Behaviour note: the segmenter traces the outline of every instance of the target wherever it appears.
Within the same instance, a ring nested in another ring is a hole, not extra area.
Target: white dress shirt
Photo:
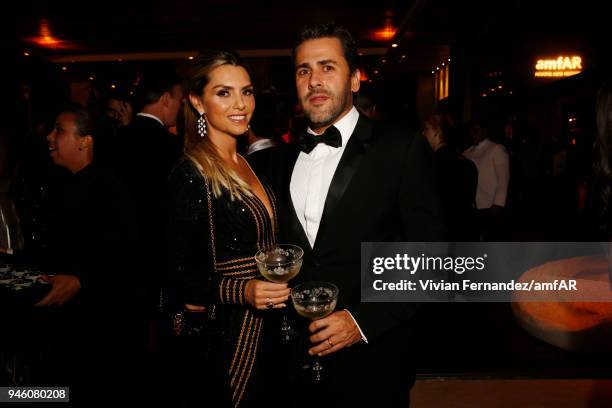
[[[309,242],[312,248],[316,239],[327,195],[333,176],[348,142],[356,126],[359,116],[358,112],[354,106],[346,115],[334,124],[341,134],[343,146],[336,148],[320,142],[310,153],[301,152],[298,157],[293,171],[290,186],[291,197],[298,218],[307,236]],[[309,127],[308,132],[315,134]]]
[[[142,112],[140,112],[136,114],[136,116],[140,116],[150,118],[157,121],[158,122],[164,127],[166,127],[162,120],[156,116],[154,115]]]
[[[268,138],[263,138],[265,139],[261,139],[257,140],[251,144],[249,146],[246,154],[249,155],[258,151],[263,150],[276,146],[276,144],[272,140]]]
[[[316,239],[322,216],[327,195],[334,174],[350,138],[356,126],[360,114],[354,106],[347,114],[333,125],[339,130],[342,140],[342,146],[336,148],[323,143],[318,143],[310,153],[301,152],[298,157],[293,171],[290,186],[291,199],[298,218],[307,236],[309,243],[313,248]],[[362,340],[367,343],[367,339],[351,313],[345,309],[349,314],[359,329]],[[308,128],[308,133],[317,134],[309,128]]]
[[[510,176],[508,155],[504,146],[493,142],[487,138],[483,140],[477,145],[471,147],[464,151],[463,155],[474,162],[478,170],[478,184],[476,196],[476,205],[478,209],[486,209],[494,205],[505,207]]]

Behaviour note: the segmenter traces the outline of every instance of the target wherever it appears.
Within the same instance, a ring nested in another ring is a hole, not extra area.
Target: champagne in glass
[[[312,320],[321,319],[332,313],[336,308],[339,291],[338,287],[328,282],[318,282],[305,282],[291,289],[291,296],[294,307],[299,314]],[[314,355],[311,368],[312,372],[312,381],[315,383],[321,383],[321,374],[323,367],[319,360],[318,356]]]
[[[264,277],[270,281],[277,283],[285,283],[289,281],[295,277],[299,272],[302,264],[301,259],[299,262],[285,266],[276,266],[276,267],[272,265],[258,264],[260,272]]]
[[[255,258],[260,273],[268,280],[277,283],[286,283],[295,277],[299,272],[302,266],[304,251],[299,246],[288,244],[278,244],[266,249],[258,251]],[[295,330],[289,324],[286,310],[284,310],[281,328],[281,342],[285,344],[289,343],[295,338],[296,334]]]

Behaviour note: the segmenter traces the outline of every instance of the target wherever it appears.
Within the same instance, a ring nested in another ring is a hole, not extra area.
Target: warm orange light
[[[369,79],[365,70],[361,70],[359,71],[360,81],[362,82],[367,81]]]
[[[384,28],[377,30],[373,31],[372,37],[376,40],[382,41],[386,41],[390,40],[395,36],[396,32],[395,28],[391,26],[385,26]]]
[[[41,47],[52,48],[72,48],[72,45],[55,37],[52,35],[48,21],[46,19],[42,19],[39,28],[39,35],[35,37],[32,37],[27,40]]]
[[[398,46],[398,44],[394,43],[390,46],[393,48],[397,48]]]
[[[434,74],[434,94],[437,101],[441,101],[449,96],[449,66],[442,64],[442,67],[436,67],[436,71],[432,70],[432,74]]]
[[[37,41],[36,41],[38,45],[45,46],[56,46],[61,42],[51,36],[45,36],[43,37],[39,37]]]
[[[568,71],[547,71],[537,72],[535,73],[535,77],[567,77],[575,75],[580,73],[582,71],[576,70],[572,70]]]
[[[193,60],[194,58],[194,56],[189,56],[188,58],[189,60]]]

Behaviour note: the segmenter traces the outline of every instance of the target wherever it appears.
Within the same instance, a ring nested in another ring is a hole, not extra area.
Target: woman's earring
[[[246,130],[248,131],[250,128],[250,124],[247,124]]]
[[[197,129],[198,135],[202,138],[206,136],[207,132],[207,127],[206,123],[205,114],[201,113],[197,121]]]

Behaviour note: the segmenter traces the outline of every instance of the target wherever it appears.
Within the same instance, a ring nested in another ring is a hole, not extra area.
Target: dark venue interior
[[[235,50],[248,65],[257,104],[250,129],[284,146],[295,145],[307,122],[296,90],[292,51],[296,33],[305,25],[332,21],[350,31],[357,45],[360,88],[353,101],[361,114],[425,134],[434,117],[448,121],[452,129],[445,142],[468,162],[475,126],[485,130],[485,137],[506,152],[507,173],[503,203],[481,206],[474,194],[468,198],[471,214],[495,207],[500,211],[481,222],[450,209],[456,241],[543,242],[607,242],[612,239],[610,216],[600,208],[599,191],[610,191],[612,175],[598,179],[598,163],[612,163],[612,125],[608,124],[607,143],[598,142],[598,91],[612,80],[612,58],[608,18],[602,2],[421,0],[260,2],[242,0],[122,1],[88,2],[25,0],[12,4],[0,28],[0,50],[3,56],[0,143],[0,276],[26,265],[46,275],[44,258],[51,250],[57,258],[66,257],[87,234],[57,243],[49,231],[63,225],[54,204],[71,184],[69,171],[54,164],[49,145],[59,114],[74,106],[96,111],[103,119],[96,139],[96,162],[113,170],[126,159],[121,152],[135,147],[122,139],[127,104],[132,121],[140,108],[139,88],[151,73],[170,72],[185,81],[200,50],[208,49]],[[412,407],[612,407],[612,303],[603,302],[568,311],[564,306],[547,312],[554,318],[534,327],[526,311],[510,302],[422,303],[411,320],[410,367],[417,372],[410,399]],[[171,378],[173,339],[168,339],[162,302],[144,288],[136,305],[130,294],[119,291],[131,300],[109,309],[111,318],[91,327],[99,341],[90,347],[105,347],[106,331],[125,330],[130,347],[107,350],[115,366],[103,375],[109,385],[128,358],[137,361],[124,375],[137,375],[145,384],[133,406],[184,406],[172,394],[190,382]],[[15,291],[3,283],[0,299],[2,331],[0,342],[0,387],[62,386],[52,345],[63,326],[55,326],[59,308],[33,307],[48,292],[45,285]],[[87,190],[101,205],[83,209],[77,196],[70,198],[71,211],[87,216],[98,210],[108,215],[107,236],[118,245],[73,256],[98,269],[122,263],[118,271],[155,268],[164,263],[162,238],[139,259],[124,260],[119,245],[134,245],[138,233],[125,226],[131,222],[109,214],[116,207],[129,207],[121,189],[103,191]],[[144,270],[128,278],[107,270],[101,285],[147,286]],[[135,199],[133,214],[146,212],[147,222],[159,226],[166,222],[165,206],[145,208]],[[163,124],[180,140],[186,138],[183,106],[174,124]],[[465,193],[449,172],[445,182],[454,197]],[[238,150],[246,157],[251,141],[246,136],[238,137]],[[141,169],[132,175],[143,186],[148,171]],[[137,154],[152,155],[159,151],[138,147]],[[160,190],[145,202],[159,201]],[[548,324],[555,327],[553,335],[544,333]],[[143,320],[140,326],[121,319]],[[370,372],[372,382],[377,382],[377,372]]]

